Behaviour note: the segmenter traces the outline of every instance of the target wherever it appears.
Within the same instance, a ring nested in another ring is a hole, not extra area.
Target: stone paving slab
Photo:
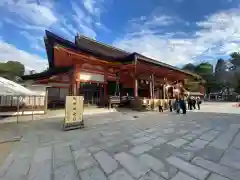
[[[229,149],[225,152],[223,157],[221,159],[220,163],[227,166],[235,168],[240,170],[240,150],[238,149],[230,148],[232,149]]]
[[[189,144],[187,145],[198,148],[199,149],[203,149],[209,142],[204,140],[198,139],[196,139],[196,140]]]
[[[176,139],[176,140],[168,142],[168,144],[172,145],[173,146],[178,148],[188,143],[189,143],[189,141],[182,139]]]
[[[59,120],[37,122],[33,122],[26,128],[22,128],[27,132],[23,135],[23,139],[18,144],[0,168],[0,179],[9,180],[17,179],[22,180],[58,180],[120,180],[124,179],[129,180],[178,180],[182,179],[193,180],[239,180],[240,174],[239,162],[240,140],[240,116],[232,115],[212,114],[197,112],[188,112],[187,115],[177,115],[170,113],[160,113],[150,112],[135,114],[139,118],[132,118],[133,114],[129,114],[125,115],[121,112],[114,115],[92,116],[86,124],[86,128],[72,131],[63,132],[59,130]]]
[[[216,148],[211,146],[208,146],[206,147],[199,152],[198,155],[199,156],[207,160],[213,161],[214,162],[218,162],[222,156],[224,152],[224,150]]]
[[[54,180],[79,180],[78,173],[73,164],[71,163],[67,163],[69,164],[65,164],[58,168],[54,170]]]
[[[7,179],[11,180],[20,179],[18,178],[23,179],[27,179],[27,176],[31,163],[30,159],[26,158],[17,158],[19,159],[15,159],[15,160],[11,166],[11,167],[7,172],[5,176]]]
[[[212,173],[207,179],[208,180],[231,180],[229,179],[224,177],[217,174]]]
[[[209,171],[207,171],[197,166],[193,165],[190,163],[173,156],[172,156],[168,158],[167,157],[167,161],[174,166],[175,166],[179,169],[196,178],[201,180],[205,180],[208,175],[209,175]]]
[[[139,155],[147,151],[148,151],[153,148],[153,147],[147,144],[143,144],[136,146],[132,148],[129,152],[132,154],[137,155]]]
[[[135,178],[139,178],[147,173],[150,169],[146,166],[144,164],[140,163],[141,162],[132,156],[126,153],[120,153],[116,155],[115,154],[115,159],[118,160],[121,165]]]
[[[122,170],[119,170],[114,173],[108,177],[109,179],[110,180],[134,180],[124,169],[120,169]]]
[[[164,179],[160,177],[160,176],[155,173],[151,171],[150,171],[148,172],[144,175],[144,176],[139,179],[140,180],[164,180]]]
[[[199,157],[196,157],[191,161],[195,164],[199,166],[209,170],[210,171],[225,177],[227,177],[233,180],[239,180],[240,175],[240,171],[238,171],[217,163],[215,163],[211,161],[206,160]]]
[[[191,141],[191,140],[196,139],[198,135],[191,133],[189,133],[181,137],[183,138],[183,139]]]
[[[52,163],[49,161],[44,161],[46,162],[34,163],[32,164],[29,171],[28,176],[28,180],[43,180],[41,179],[48,180],[52,180]]]
[[[233,147],[236,148],[240,149],[240,133],[239,131],[235,138],[232,144]]]
[[[97,167],[91,167],[81,172],[80,173],[81,180],[107,180],[107,179],[103,172]]]
[[[210,144],[211,146],[221,149],[226,150],[229,146],[233,139],[236,134],[238,133],[239,129],[238,127],[230,127],[228,130],[223,133],[216,139],[211,143]]]
[[[70,147],[68,146],[54,146],[53,159],[53,167],[56,168],[63,165],[67,164],[72,161],[73,161],[73,159]]]
[[[156,172],[160,172],[164,167],[165,166],[163,162],[162,162],[158,159],[148,154],[144,154],[139,157],[141,163],[144,164],[154,171]]]
[[[10,154],[5,160],[5,161],[1,167],[0,168],[0,177],[4,177],[10,167],[13,163],[15,159],[14,155],[12,154]]]
[[[180,172],[179,172],[175,175],[177,176],[175,176],[170,180],[198,180],[184,173]]]
[[[97,164],[93,157],[92,158],[91,154],[86,151],[86,149],[80,149],[82,150],[74,151],[73,150],[73,155],[76,166],[78,171],[80,171],[93,166]]]
[[[155,139],[153,139],[151,140],[146,142],[146,143],[151,145],[155,147],[161,144],[163,144],[167,142],[167,140],[163,139],[165,138],[159,137]]]
[[[100,165],[102,169],[103,169],[106,174],[109,174],[116,170],[118,168],[118,164],[117,161],[110,156],[109,155],[109,154],[104,151],[99,151],[101,152],[96,153],[94,156],[97,161]]]

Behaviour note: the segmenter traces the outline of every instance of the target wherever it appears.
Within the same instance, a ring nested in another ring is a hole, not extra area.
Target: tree
[[[198,64],[195,68],[195,72],[200,75],[202,76],[207,75],[212,75],[213,73],[213,65],[207,62],[205,62]]]
[[[221,72],[223,69],[225,65],[225,61],[224,60],[220,58],[219,60],[218,58],[218,60],[215,67],[215,73]]]
[[[15,61],[9,61],[5,63],[0,63],[0,76],[6,78],[10,80],[17,81],[19,78],[20,77],[24,75],[25,69],[24,65],[19,62]]]
[[[192,72],[195,72],[195,65],[191,63],[187,63],[189,64],[184,65],[182,69],[185,70]]]
[[[240,66],[240,53],[239,52],[235,52],[230,55],[231,56],[231,60],[230,60],[232,64],[236,66]]]

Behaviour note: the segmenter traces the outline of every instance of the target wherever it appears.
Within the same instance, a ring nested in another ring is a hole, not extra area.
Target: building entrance
[[[84,96],[84,103],[85,105],[96,106],[100,106],[100,104],[102,97],[101,97],[103,93],[103,89],[102,85],[101,85],[98,83],[82,83],[84,82],[80,83],[80,91],[79,89],[80,95]]]

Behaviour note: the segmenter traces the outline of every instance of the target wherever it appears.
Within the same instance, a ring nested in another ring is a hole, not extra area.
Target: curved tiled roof
[[[89,53],[97,57],[103,58],[110,61],[119,61],[123,63],[127,61],[133,61],[137,58],[153,64],[171,69],[185,74],[196,78],[201,79],[199,75],[192,73],[170,65],[159,61],[154,59],[149,58],[145,56],[135,52],[134,53],[130,53],[125,51],[97,41],[95,40],[79,34],[75,37],[75,43],[74,43],[56,35],[51,32],[47,31],[46,30],[46,34],[45,43],[48,56],[49,66],[49,67],[54,68],[54,60],[53,62],[54,56],[53,49],[54,45],[59,44],[64,46],[65,47],[76,50],[77,51]]]

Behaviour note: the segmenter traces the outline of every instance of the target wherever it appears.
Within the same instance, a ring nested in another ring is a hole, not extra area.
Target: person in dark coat
[[[179,114],[180,113],[180,109],[179,98],[176,98],[175,103],[176,112]]]
[[[197,105],[199,111],[200,109],[201,100],[199,96],[196,98],[196,101]]]
[[[192,99],[192,103],[193,109],[196,109],[196,100],[194,96]]]
[[[163,112],[163,107],[161,103],[158,107],[159,108],[159,112]]]
[[[173,108],[171,99],[170,101],[169,99],[169,107],[171,113],[173,109]]]
[[[185,114],[186,114],[186,106],[183,96],[182,99],[181,97],[179,101],[180,109],[182,109],[182,113]]]
[[[192,100],[190,96],[189,96],[187,100],[188,104],[188,110],[192,110]]]

